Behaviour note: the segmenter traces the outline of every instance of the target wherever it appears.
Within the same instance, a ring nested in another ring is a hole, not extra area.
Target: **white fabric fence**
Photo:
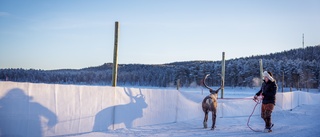
[[[70,85],[42,84],[11,82],[0,82],[0,136],[46,136],[75,135],[90,132],[96,132],[116,129],[176,122],[188,120],[196,118],[203,117],[203,113],[201,109],[201,103],[190,100],[181,94],[176,90],[152,89],[128,88],[101,86],[86,86]],[[250,115],[255,104],[251,99],[234,99],[230,100],[218,99],[218,117],[225,117],[246,116]],[[316,104],[320,103],[320,95],[301,92],[293,92],[289,93],[277,93],[277,106],[284,110],[290,109],[302,104]],[[257,110],[255,114],[260,114]]]

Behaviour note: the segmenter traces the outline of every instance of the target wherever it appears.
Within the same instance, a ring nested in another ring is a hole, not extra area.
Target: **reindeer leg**
[[[204,128],[207,128],[207,124],[208,116],[208,111],[204,111],[205,114],[203,124]]]
[[[215,129],[216,115],[216,111],[212,111],[212,125],[211,130],[214,130]]]

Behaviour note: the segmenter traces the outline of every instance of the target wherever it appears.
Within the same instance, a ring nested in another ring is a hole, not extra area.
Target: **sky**
[[[0,0],[0,68],[15,68],[52,70],[57,69],[78,69],[113,62],[115,22],[119,22],[118,64],[162,64],[181,61],[192,61],[196,60],[217,61],[222,59],[222,52],[225,52],[226,59],[231,59],[256,55],[263,55],[302,47],[302,37],[304,33],[304,46],[314,46],[320,44],[320,0],[314,0],[234,0],[164,0],[158,1],[150,0],[49,0]]]

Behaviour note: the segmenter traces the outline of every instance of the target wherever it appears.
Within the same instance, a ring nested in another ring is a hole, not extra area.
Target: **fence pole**
[[[221,74],[222,72],[221,77],[221,81],[222,79],[221,84],[222,85],[221,92],[221,99],[225,98],[224,97],[224,86],[225,72],[225,52],[222,52],[222,64],[221,62],[222,69]]]
[[[260,68],[260,76],[261,80],[260,81],[260,85],[262,85],[263,81],[263,64],[262,59],[259,60]]]
[[[282,73],[282,94],[284,90],[284,70]]]
[[[177,79],[177,88],[176,86],[177,90],[179,90],[180,86],[180,79]]]
[[[114,45],[114,50],[113,65],[113,69],[112,82],[112,86],[115,87],[116,87],[117,83],[117,79],[118,63],[118,38],[119,26],[119,22],[115,22],[115,30]]]

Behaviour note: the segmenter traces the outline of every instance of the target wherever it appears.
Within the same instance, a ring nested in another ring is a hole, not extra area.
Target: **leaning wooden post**
[[[225,72],[225,52],[222,52],[222,64],[221,62],[222,69],[221,74],[222,72],[221,77],[221,86],[222,84],[221,93],[221,97],[223,100],[224,96],[223,97],[224,93],[224,86]]]
[[[112,82],[112,86],[115,87],[116,87],[117,83],[117,77],[118,61],[118,38],[119,26],[119,22],[115,22],[115,30],[114,45],[114,50],[113,65],[113,69]]]

